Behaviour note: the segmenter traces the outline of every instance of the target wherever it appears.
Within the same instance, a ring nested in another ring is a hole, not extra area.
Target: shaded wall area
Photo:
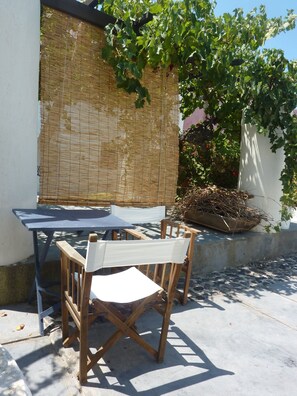
[[[0,7],[0,104],[0,232],[0,266],[10,264],[29,256],[33,251],[32,235],[20,223],[12,213],[12,208],[32,208],[36,207],[37,191],[37,128],[39,59],[40,37],[40,2],[36,0],[0,0]]]

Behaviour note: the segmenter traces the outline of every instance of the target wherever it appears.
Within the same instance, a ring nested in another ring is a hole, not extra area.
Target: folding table
[[[33,238],[35,262],[35,279],[39,325],[40,334],[44,336],[44,328],[43,319],[54,312],[60,307],[60,302],[44,310],[43,311],[42,292],[51,294],[47,288],[42,286],[41,277],[41,269],[46,260],[47,254],[55,232],[62,231],[66,232],[105,231],[104,239],[107,237],[109,231],[114,230],[120,230],[125,228],[130,229],[135,227],[129,223],[111,214],[107,210],[91,209],[50,209],[38,208],[36,209],[12,209],[15,215],[28,230],[33,232]],[[38,242],[38,232],[42,232],[47,236],[46,241],[42,249],[39,249]]]

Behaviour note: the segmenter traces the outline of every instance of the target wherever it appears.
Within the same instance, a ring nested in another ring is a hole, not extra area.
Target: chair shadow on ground
[[[88,373],[88,381],[82,388],[93,388],[114,391],[131,396],[137,395],[156,396],[186,388],[199,383],[213,379],[220,376],[234,375],[234,372],[219,368],[209,359],[202,349],[171,321],[167,342],[164,363],[157,363],[145,350],[128,338],[122,338]],[[156,326],[157,313],[149,312],[137,323],[138,330],[146,340],[152,343],[158,342],[160,328]],[[105,322],[94,324],[89,333],[90,349],[97,348],[100,341],[110,335],[114,328],[111,324]],[[75,344],[74,349],[78,359],[78,345]]]

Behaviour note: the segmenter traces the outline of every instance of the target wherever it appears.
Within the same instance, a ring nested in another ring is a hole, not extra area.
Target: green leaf
[[[162,5],[158,3],[154,3],[154,4],[150,6],[150,12],[153,14],[157,14],[162,12]]]
[[[286,17],[268,18],[264,6],[253,10],[245,15],[240,8],[220,16],[214,15],[214,3],[209,0],[159,0],[154,2],[147,0],[136,2],[132,0],[105,0],[103,4],[104,10],[117,18],[115,24],[110,24],[105,28],[106,38],[106,45],[102,51],[102,55],[113,69],[117,80],[118,87],[136,95],[135,106],[142,107],[150,102],[149,91],[140,83],[145,67],[149,66],[155,68],[174,67],[178,74],[183,117],[191,114],[197,107],[204,108],[216,127],[213,138],[215,158],[226,161],[238,152],[241,133],[241,120],[256,125],[258,132],[269,136],[272,152],[282,147],[285,153],[285,164],[281,177],[284,193],[288,197],[292,197],[294,186],[292,182],[297,173],[297,126],[296,118],[290,115],[297,103],[297,62],[286,60],[283,51],[274,49],[261,49],[267,38],[294,28],[297,16],[290,9]],[[199,179],[205,182],[213,181],[211,166],[188,160],[188,172],[196,183]],[[287,131],[281,140],[276,132],[279,129]],[[143,24],[149,13],[154,14],[152,19]],[[140,22],[142,26],[137,30],[134,25]],[[205,131],[214,129],[209,123]]]

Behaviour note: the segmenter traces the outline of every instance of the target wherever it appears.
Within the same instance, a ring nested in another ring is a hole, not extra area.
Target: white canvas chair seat
[[[134,267],[128,269],[121,272],[109,275],[99,275],[93,276],[90,296],[91,300],[98,299],[102,301],[125,304],[137,301],[164,290],[162,288]]]
[[[128,336],[139,344],[159,362],[163,360],[172,308],[177,284],[181,268],[186,256],[190,238],[190,234],[185,234],[184,238],[150,240],[132,230],[132,236],[138,240],[114,241],[97,241],[97,236],[93,234],[89,237],[86,260],[64,240],[56,243],[61,252],[61,284],[62,328],[63,344],[66,348],[78,339],[80,343],[79,371],[78,376],[81,383],[86,381],[88,372],[121,337]],[[137,332],[136,321],[149,308],[153,308],[163,316],[159,345],[157,349],[151,345]],[[117,330],[93,353],[88,345],[88,328],[102,314],[116,326]],[[106,275],[95,275],[95,270],[115,267],[129,268],[118,273]],[[69,314],[77,327],[73,331],[69,325]]]

